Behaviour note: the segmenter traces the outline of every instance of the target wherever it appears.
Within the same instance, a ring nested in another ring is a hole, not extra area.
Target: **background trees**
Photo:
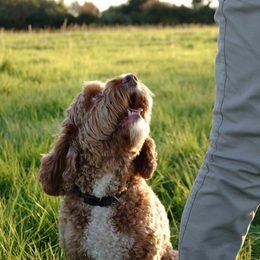
[[[22,29],[26,29],[30,25],[37,28],[42,27],[60,27],[68,14],[66,6],[60,2],[61,3],[57,3],[53,1],[41,0],[0,0],[0,27],[9,28]]]
[[[204,0],[193,0],[192,4],[194,8],[190,8],[183,6],[179,7],[156,0],[130,0],[125,4],[115,7],[111,7],[102,13],[98,9],[93,3],[85,2],[82,6],[76,1],[69,6],[64,5],[63,1],[45,0],[0,0],[0,28],[15,29],[27,29],[29,26],[33,28],[60,28],[64,23],[81,25],[86,24],[103,24],[114,25],[121,24],[126,25],[130,24],[137,25],[149,24],[154,25],[158,24],[165,25],[171,25],[187,23],[204,23],[209,24],[214,23],[214,14],[215,10],[209,7],[210,0],[206,4]]]

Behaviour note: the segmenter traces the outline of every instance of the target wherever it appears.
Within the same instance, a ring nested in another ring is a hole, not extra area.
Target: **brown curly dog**
[[[75,99],[68,109],[61,131],[51,151],[41,159],[40,181],[46,193],[53,196],[64,195],[60,210],[59,225],[60,244],[69,259],[97,259],[101,260],[130,259],[174,259],[178,255],[171,247],[169,224],[165,209],[145,180],[151,177],[156,167],[156,153],[153,139],[149,135],[149,125],[151,117],[152,99],[150,90],[144,85],[131,73],[114,78],[106,83],[96,81],[86,83],[82,91]]]

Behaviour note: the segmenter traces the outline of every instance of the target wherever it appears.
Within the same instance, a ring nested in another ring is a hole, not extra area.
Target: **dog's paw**
[[[148,137],[145,141],[138,156],[134,159],[133,164],[134,162],[134,170],[136,174],[138,174],[144,178],[147,179],[151,178],[153,173],[155,170],[157,166],[157,153],[156,153],[154,140],[150,137]]]

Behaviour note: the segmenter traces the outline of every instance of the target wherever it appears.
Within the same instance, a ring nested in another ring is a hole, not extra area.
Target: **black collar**
[[[109,206],[118,202],[119,202],[120,195],[121,197],[126,191],[126,190],[115,196],[107,196],[100,198],[99,198],[95,196],[83,193],[77,186],[75,191],[78,196],[84,199],[84,202],[89,205],[93,206],[97,206],[104,207]]]

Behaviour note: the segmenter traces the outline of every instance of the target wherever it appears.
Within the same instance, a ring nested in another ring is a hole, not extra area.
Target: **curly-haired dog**
[[[45,192],[50,195],[65,195],[61,205],[59,223],[60,243],[69,259],[110,259],[174,259],[176,255],[170,243],[169,222],[164,208],[145,180],[151,177],[156,167],[156,155],[154,141],[149,135],[149,125],[151,116],[152,100],[150,90],[145,86],[132,74],[126,74],[109,81],[105,84],[100,82],[88,82],[67,110],[67,116],[63,123],[61,132],[52,150],[41,159],[40,180]]]

